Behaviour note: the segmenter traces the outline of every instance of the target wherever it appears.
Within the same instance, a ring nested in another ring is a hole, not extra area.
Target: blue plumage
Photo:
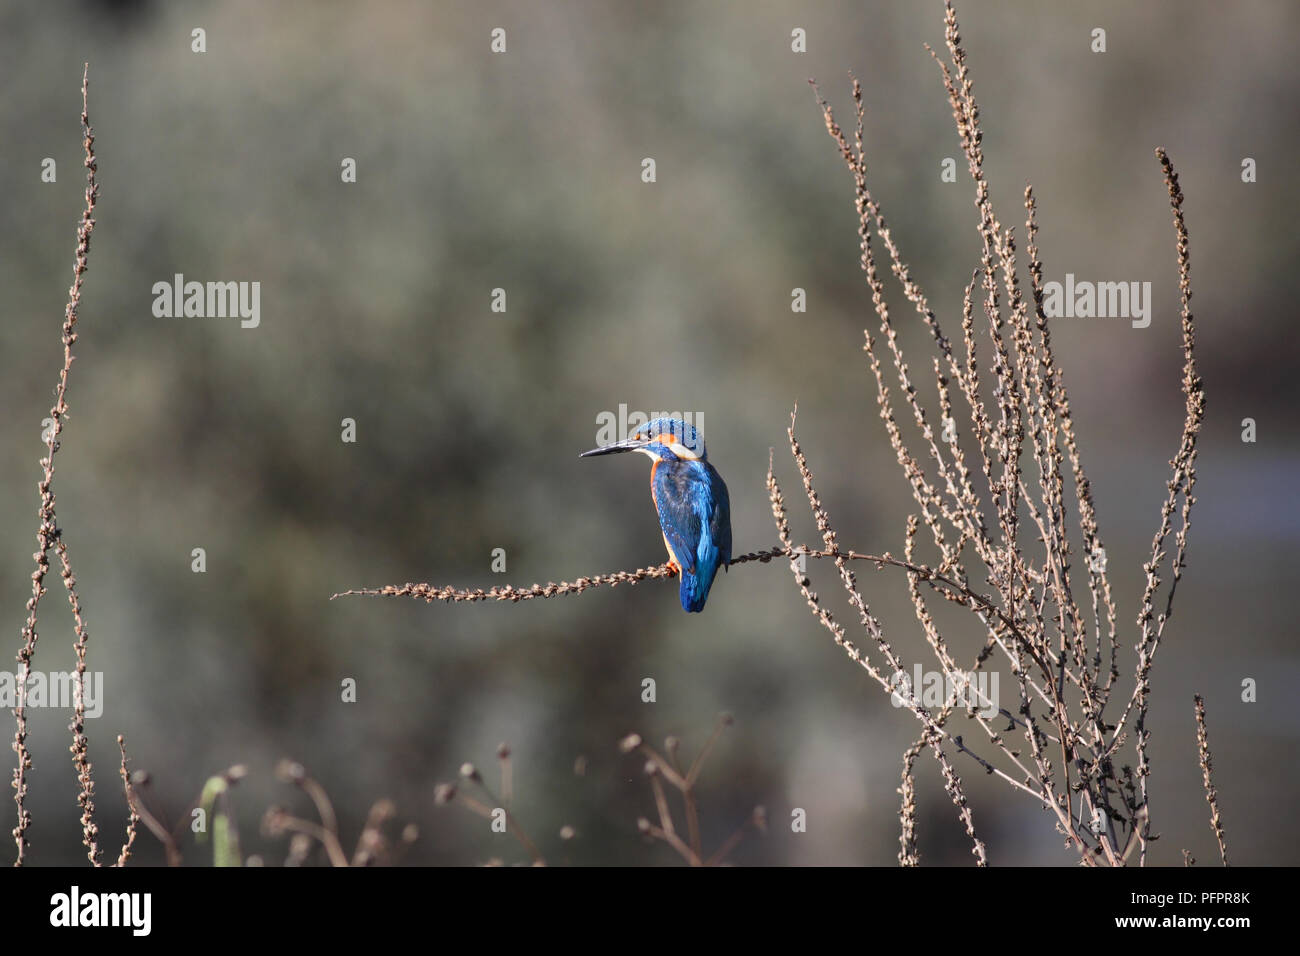
[[[707,460],[704,441],[694,427],[678,419],[660,418],[643,425],[627,440],[585,452],[584,456],[639,450],[652,458],[651,489],[670,560],[679,568],[681,605],[687,612],[698,612],[703,609],[717,571],[730,562],[732,547],[728,491],[720,475]]]
[[[689,612],[702,611],[718,567],[728,564],[731,557],[731,532],[729,518],[729,497],[725,484],[718,473],[707,461],[685,460],[662,458],[652,466],[652,490],[662,530],[672,558],[680,568],[680,596],[682,607]]]

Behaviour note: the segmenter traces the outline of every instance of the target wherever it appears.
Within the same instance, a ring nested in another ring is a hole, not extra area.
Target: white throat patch
[[[688,448],[679,442],[675,441],[671,443],[662,443],[673,455],[682,460],[698,460],[701,456],[697,452]],[[653,460],[660,460],[660,455],[650,448],[638,448],[637,451],[645,454]]]

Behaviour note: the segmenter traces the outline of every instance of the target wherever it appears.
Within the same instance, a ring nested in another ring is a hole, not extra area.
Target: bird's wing
[[[687,573],[695,573],[704,518],[712,511],[711,491],[708,481],[674,462],[659,462],[653,471],[652,486],[657,511],[663,533],[675,559]]]
[[[727,488],[720,475],[711,465],[707,465],[712,500],[715,506],[711,509],[710,520],[711,537],[718,549],[721,561],[724,566],[730,563],[732,555],[732,540],[729,507],[729,496]]]

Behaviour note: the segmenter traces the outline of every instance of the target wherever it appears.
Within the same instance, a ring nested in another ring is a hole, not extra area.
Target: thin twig
[[[1224,867],[1229,866],[1226,844],[1225,831],[1218,803],[1217,791],[1212,778],[1212,765],[1208,739],[1203,698],[1199,695],[1194,695],[1199,761],[1202,770],[1203,784],[1211,813],[1210,825],[1215,834]]]
[[[137,798],[134,792],[127,766],[127,757],[124,736],[118,735],[117,739],[121,756],[120,773],[129,810],[129,814],[126,831],[126,837],[115,866],[122,867],[128,862],[137,834],[137,826],[141,818],[137,808]]]
[[[49,568],[48,551],[58,543],[64,566],[64,579],[77,619],[77,651],[79,664],[76,697],[78,710],[72,726],[74,759],[80,786],[79,803],[82,810],[83,837],[90,860],[98,866],[97,829],[94,824],[93,786],[84,733],[84,664],[86,635],[66,554],[62,549],[53,493],[54,457],[61,445],[59,438],[68,412],[67,393],[69,374],[74,358],[72,348],[78,337],[76,326],[98,195],[93,131],[88,119],[88,62],[83,71],[81,122],[87,174],[86,205],[78,225],[74,272],[62,328],[64,356],[46,434],[46,455],[40,462],[43,474],[38,486],[40,496],[39,521],[31,595],[26,604],[28,615],[22,630],[23,645],[17,657],[20,666],[14,714],[16,725],[13,747],[18,757],[13,781],[18,822],[12,833],[17,846],[16,866],[23,865],[28,845],[26,835],[32,817],[25,804],[32,761],[26,745],[27,733],[26,707],[32,662],[38,640],[37,609],[45,591],[44,580]]]

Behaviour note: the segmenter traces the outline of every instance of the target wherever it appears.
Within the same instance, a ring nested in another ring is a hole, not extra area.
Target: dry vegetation
[[[914,762],[925,751],[934,757],[978,864],[988,861],[957,763],[1000,778],[1032,813],[1049,812],[1072,855],[1087,866],[1145,862],[1155,838],[1149,797],[1150,675],[1170,618],[1186,555],[1205,396],[1195,359],[1187,232],[1178,177],[1165,151],[1155,150],[1172,209],[1180,297],[1185,419],[1143,576],[1144,589],[1132,629],[1120,626],[1099,524],[1045,310],[1034,193],[1024,190],[1026,283],[1022,285],[1015,233],[996,216],[985,175],[978,109],[954,11],[945,5],[946,61],[933,52],[973,180],[980,255],[963,300],[959,340],[949,339],[902,258],[866,177],[861,88],[852,82],[856,121],[850,140],[818,93],[827,128],[853,178],[863,270],[879,324],[864,343],[881,419],[917,508],[903,524],[902,558],[843,549],[790,420],[788,444],[822,543],[818,548],[795,544],[776,471],[770,464],[766,482],[780,546],[739,556],[732,564],[787,559],[802,599],[848,657],[911,711],[921,730],[902,758],[899,862],[918,863]],[[54,549],[73,614],[77,678],[71,749],[78,776],[83,838],[91,863],[100,863],[82,684],[89,638],[51,485],[67,408],[67,389],[98,186],[83,80],[83,124],[87,188],[63,333],[64,356],[43,457],[35,571],[18,660],[22,677],[30,673],[38,640],[37,613]],[[897,677],[908,669],[865,598],[854,569],[862,562],[902,571],[921,631],[941,671],[960,684],[995,661],[1014,677],[1015,703],[991,719],[959,695],[939,708],[925,705]],[[273,808],[263,822],[268,835],[292,835],[289,862],[303,862],[311,845],[321,844],[336,865],[387,861],[415,837],[410,827],[394,842],[382,832],[394,808],[377,803],[354,854],[345,854],[325,791],[296,764],[284,764],[280,775],[309,795],[321,820],[307,821]],[[677,765],[674,743],[664,757],[633,734],[622,747],[644,756],[659,819],[640,821],[642,833],[671,845],[688,863],[722,862],[740,834],[709,856],[701,846],[694,788],[708,748],[686,771]],[[417,583],[344,592],[456,602],[545,598],[672,576],[668,564],[555,584],[468,590]],[[899,344],[881,278],[885,261],[935,346],[923,368],[935,378],[937,409],[923,404]],[[17,865],[26,862],[31,815],[25,804],[32,761],[27,745],[26,684],[20,681],[14,740]],[[118,865],[127,862],[139,820],[164,843],[170,863],[180,862],[175,833],[146,808],[140,792],[148,777],[128,774],[123,745],[121,771],[132,815]],[[805,570],[809,558],[831,561],[866,640],[857,644],[820,598]],[[968,611],[980,648],[964,668],[926,603],[937,596]],[[450,784],[437,797],[487,815],[510,802],[509,748],[501,752],[503,798],[494,798],[475,768],[467,764],[462,776],[493,799],[486,802]],[[1203,702],[1196,698],[1197,738],[1212,826],[1226,866],[1227,848],[1211,768]],[[214,777],[196,804],[233,827],[225,800],[242,767]],[[683,839],[668,806],[665,782],[680,793],[688,824]],[[218,862],[240,862],[237,833],[216,837]],[[959,711],[978,724],[978,743],[953,732],[950,724]],[[544,859],[512,815],[508,823],[533,863]],[[761,807],[745,826],[763,827]]]
[[[851,141],[818,93],[828,131],[853,177],[863,270],[880,326],[863,334],[880,416],[918,510],[905,518],[903,556],[862,554],[842,547],[790,422],[788,443],[822,542],[818,549],[795,544],[776,472],[769,466],[767,484],[780,547],[738,556],[732,564],[786,558],[806,604],[838,645],[890,695],[902,700],[922,727],[917,741],[903,754],[900,864],[917,864],[914,765],[921,751],[932,753],[979,865],[988,862],[953,754],[959,754],[1053,816],[1068,849],[1087,865],[1145,864],[1154,839],[1148,793],[1150,674],[1170,617],[1185,561],[1205,395],[1194,355],[1188,240],[1178,176],[1164,149],[1155,150],[1172,209],[1180,299],[1185,417],[1144,575],[1145,583],[1131,641],[1121,628],[1089,480],[1082,460],[1062,369],[1053,352],[1037,243],[1037,209],[1032,187],[1024,190],[1026,285],[1021,282],[1014,229],[1002,225],[990,198],[974,89],[954,10],[945,4],[946,61],[933,51],[974,185],[980,255],[963,300],[959,343],[949,338],[904,261],[868,184],[860,85],[852,82],[856,121]],[[1017,703],[990,720],[961,693],[939,708],[928,707],[898,678],[908,670],[864,597],[853,568],[855,560],[902,570],[921,630],[942,672],[961,688],[993,659],[1008,668],[1015,681]],[[418,583],[343,592],[457,602],[545,598],[673,576],[668,564],[541,585],[468,590]],[[922,403],[897,337],[881,277],[880,248],[892,274],[934,340],[927,365],[937,388],[938,412]],[[831,560],[867,640],[859,647],[819,597],[805,571],[808,558]],[[926,603],[934,595],[968,610],[983,644],[967,668],[961,665]],[[958,710],[979,723],[982,741],[972,744],[948,727]],[[1216,836],[1223,839],[1205,745],[1201,760]],[[1131,691],[1119,692],[1124,669],[1134,674]],[[927,562],[917,556],[922,546],[934,556]]]

